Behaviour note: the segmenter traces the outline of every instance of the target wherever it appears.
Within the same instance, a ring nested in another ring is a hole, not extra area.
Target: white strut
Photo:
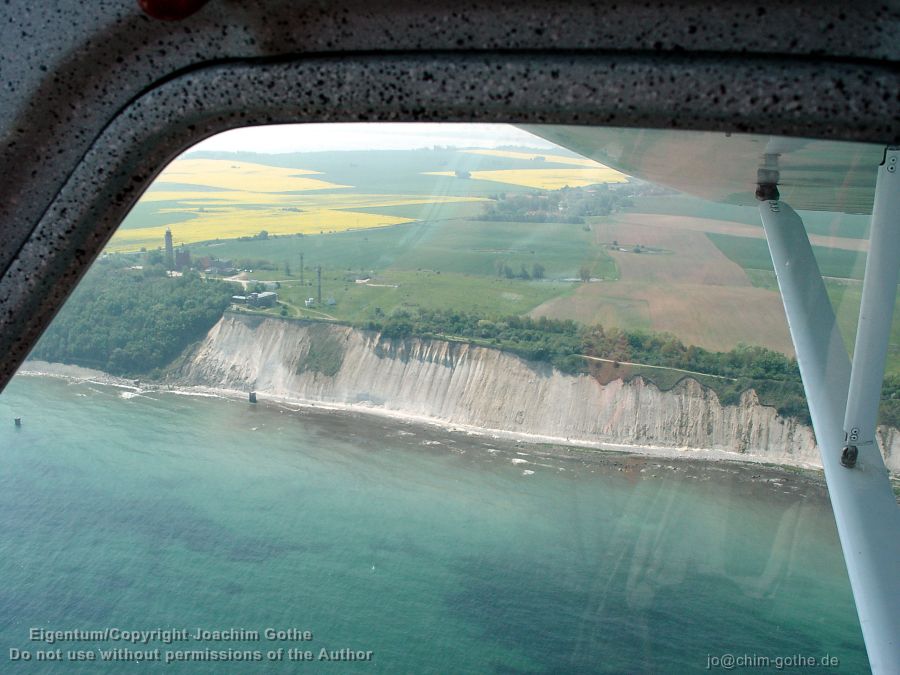
[[[900,513],[875,436],[876,423],[900,262],[900,150],[887,149],[884,163],[879,167],[863,293],[852,371],[850,361],[802,220],[796,212],[777,198],[777,173],[770,155],[760,172],[759,207],[796,354],[825,473],[832,506],[872,670],[876,673],[900,673]]]

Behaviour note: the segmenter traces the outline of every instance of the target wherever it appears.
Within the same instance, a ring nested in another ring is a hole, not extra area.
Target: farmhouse
[[[249,306],[262,307],[273,307],[277,302],[278,297],[277,293],[269,291],[259,293],[251,293],[247,298],[247,303]]]

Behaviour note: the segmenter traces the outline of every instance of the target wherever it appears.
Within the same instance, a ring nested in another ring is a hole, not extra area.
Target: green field
[[[862,283],[855,281],[829,280],[825,281],[828,293],[836,312],[836,316],[841,333],[851,354],[853,350],[858,322],[859,308],[861,303]],[[900,374],[900,297],[896,297],[887,359],[886,372]]]
[[[580,226],[571,224],[457,221],[431,226],[414,248],[410,247],[394,261],[395,266],[402,269],[416,269],[423,268],[474,275],[496,276],[498,264],[507,265],[517,273],[523,266],[530,272],[535,262],[543,265],[549,278],[576,278],[580,266],[588,265],[595,276],[611,279],[616,277],[615,265],[609,255],[600,247],[593,244],[592,233]]]
[[[762,270],[774,270],[766,240],[715,233],[707,233],[707,237],[730,259],[745,269]],[[850,279],[862,279],[865,271],[865,254],[861,252],[812,246],[813,251],[823,276]]]
[[[861,299],[862,284],[859,280],[839,279],[825,279],[826,290],[833,305],[840,332],[851,355],[854,347]],[[900,374],[900,296],[898,296],[895,303],[890,341],[887,361],[886,372]],[[774,272],[762,270],[747,270],[748,274],[755,286],[777,291],[777,283]]]
[[[333,298],[336,304],[332,306],[325,304],[309,310],[304,307],[304,300],[316,296],[316,287],[308,280],[301,286],[298,279],[280,282],[279,297],[289,308],[288,316],[315,318],[330,318],[343,321],[354,322],[390,314],[400,309],[409,310],[424,309],[435,310],[450,309],[496,316],[517,315],[524,314],[548,299],[570,292],[574,284],[561,282],[512,280],[427,271],[408,271],[390,270],[373,277],[368,285],[358,284],[339,275],[323,274],[323,301]]]
[[[751,320],[750,314],[778,310],[777,296],[771,304],[727,268],[733,261],[745,270],[754,287],[777,290],[752,278],[773,269],[765,240],[706,231],[710,250],[698,246],[703,233],[671,227],[637,228],[630,239],[627,228],[608,238],[616,218],[596,215],[582,224],[479,221],[486,208],[479,202],[469,202],[352,206],[354,195],[387,195],[405,199],[449,195],[490,199],[508,187],[513,194],[523,188],[457,177],[425,175],[433,171],[526,170],[537,164],[521,158],[475,154],[452,150],[416,150],[271,155],[195,153],[196,158],[221,159],[321,172],[301,175],[352,189],[310,191],[313,201],[341,198],[349,205],[340,210],[415,221],[386,227],[317,234],[277,235],[264,240],[224,239],[190,245],[191,256],[230,259],[252,279],[280,281],[288,315],[365,321],[402,307],[477,309],[492,316],[512,312],[604,323],[628,329],[671,331],[689,343],[705,345],[698,335],[712,320],[717,335],[715,347],[727,349],[741,342],[790,349],[769,321]],[[735,222],[761,229],[756,208],[715,203],[677,194],[657,196],[637,196],[625,212],[680,215],[720,222]],[[814,250],[826,277],[861,279],[866,257],[858,252],[815,246]],[[804,214],[814,232],[859,237],[866,218],[828,214]],[[326,285],[323,300],[333,296],[336,305],[306,310],[302,301],[316,293],[299,286],[301,253],[304,263],[303,279],[309,285],[321,265]],[[668,256],[626,257],[619,251],[612,256],[603,239],[633,240],[668,251]],[[745,308],[742,321],[721,322],[713,318],[735,303]],[[589,288],[576,281],[584,268],[605,283]],[[851,300],[839,312],[842,327],[850,325]],[[544,279],[507,278],[529,275],[542,268]],[[702,295],[702,283],[711,283],[709,295]],[[352,283],[370,277],[369,286]],[[619,265],[629,267],[626,279]],[[137,211],[146,220],[155,216]]]
[[[730,221],[761,226],[758,210],[754,207],[725,204],[709,201],[683,194],[673,194],[675,195],[648,196],[635,199],[635,204],[632,211],[642,213],[654,213],[666,215],[677,215]]]
[[[191,220],[197,217],[195,213],[170,213],[165,210],[178,207],[179,201],[160,201],[156,202],[138,202],[131,210],[118,229],[135,229],[149,227],[157,227],[171,225]]]
[[[399,252],[415,245],[422,235],[423,229],[420,224],[405,224],[390,227],[321,235],[286,236],[262,240],[242,241],[234,239],[191,245],[190,249],[193,256],[212,256],[237,262],[243,259],[259,259],[271,261],[281,270],[286,261],[299,272],[300,253],[304,254],[305,265],[310,268],[320,265],[327,269],[350,270],[362,272],[389,267],[394,261]],[[260,278],[254,270],[254,278]]]
[[[320,265],[325,269],[357,272],[364,276],[391,268],[402,270],[426,270],[493,277],[498,276],[497,265],[508,265],[518,274],[523,264],[530,273],[535,263],[543,265],[547,278],[571,278],[577,276],[580,265],[589,265],[594,276],[610,279],[617,277],[615,264],[603,248],[592,243],[592,234],[581,226],[568,224],[482,222],[466,220],[446,220],[324,235],[288,236],[250,241],[226,240],[190,246],[192,255],[242,260],[266,259],[282,270],[286,261],[299,276],[300,253],[304,254],[304,265],[308,270]]]
[[[280,237],[263,241],[226,241],[190,247],[194,256],[211,255],[236,260],[266,260],[275,264],[276,270],[254,270],[249,278],[280,281],[279,297],[291,306],[291,315],[328,316],[349,321],[362,321],[403,308],[452,309],[481,312],[494,316],[526,313],[547,300],[572,293],[578,284],[570,279],[577,275],[579,266],[588,265],[595,276],[615,277],[615,264],[602,248],[591,244],[591,233],[573,224],[500,223],[450,219],[372,230],[299,237]],[[337,304],[305,310],[303,300],[316,295],[313,283],[317,266],[323,267],[323,300],[333,298]],[[498,273],[498,265],[507,265],[517,273],[524,267],[530,274],[536,262],[545,268],[544,280],[508,279]],[[300,285],[300,253],[304,255],[304,286]],[[371,278],[368,285],[356,284],[356,279]],[[285,262],[291,274],[285,274]]]
[[[682,194],[659,196],[648,196],[636,198],[632,212],[677,215],[728,221],[762,227],[757,207],[718,203]],[[801,210],[797,212],[803,220],[808,232],[812,234],[853,238],[867,238],[870,216],[863,215]]]
[[[265,155],[248,153],[188,153],[187,158],[275,168],[254,174],[243,199],[234,198],[225,209],[201,205],[221,195],[229,177],[211,176],[208,186],[174,182],[154,185],[162,201],[139,202],[122,228],[171,226],[178,246],[178,235],[219,210],[234,232],[244,216],[252,223],[262,208],[307,218],[322,209],[322,226],[292,234],[272,232],[264,239],[228,238],[188,244],[193,258],[231,259],[249,281],[278,281],[281,305],[269,313],[357,322],[382,318],[398,310],[449,309],[499,316],[511,314],[567,318],[629,329],[667,331],[692,344],[726,350],[743,341],[789,351],[777,296],[762,291],[776,291],[766,240],[705,230],[702,219],[728,233],[722,222],[761,227],[756,207],[715,203],[680,194],[634,196],[632,205],[607,217],[589,213],[583,223],[507,222],[478,220],[487,212],[482,201],[440,202],[445,196],[493,200],[499,194],[539,193],[521,186],[469,179],[464,172],[569,169],[576,165],[454,149],[322,152]],[[813,247],[835,302],[842,333],[852,343],[859,300],[858,282],[864,271],[865,255],[854,251]],[[802,212],[812,233],[857,238],[866,235],[868,216]],[[294,176],[334,187],[269,193]],[[640,243],[666,254],[637,256],[608,246],[611,241]],[[306,309],[303,300],[316,295],[313,284],[317,266],[323,269],[323,299],[335,302]],[[679,219],[623,218],[629,213],[687,216],[698,220],[680,225]],[[377,216],[414,221],[379,227]],[[332,213],[344,214],[346,231],[336,231]],[[167,197],[180,191],[198,193],[179,202]],[[890,369],[900,368],[898,352],[892,347]],[[588,270],[595,283],[585,284],[578,280]],[[900,334],[895,330],[894,345],[900,345]],[[461,175],[440,176],[442,171]]]
[[[353,212],[357,211],[392,216],[404,217],[424,221],[431,221],[475,217],[482,213],[483,207],[480,202],[451,202],[449,203],[411,204],[380,207],[372,207],[361,209],[346,209],[346,211]]]

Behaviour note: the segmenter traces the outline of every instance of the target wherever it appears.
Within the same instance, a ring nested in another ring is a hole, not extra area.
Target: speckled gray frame
[[[89,7],[67,0],[48,9],[23,0],[7,3],[0,31],[0,71],[5,88],[0,93],[0,172],[0,387],[4,386],[133,203],[167,162],[199,139],[236,126],[285,122],[420,121],[541,122],[741,131],[888,143],[900,142],[900,8],[893,4],[784,1],[775,6],[730,2],[562,3],[345,2],[240,2],[215,0],[185,22],[158,22],[142,15],[134,2],[101,2]]]

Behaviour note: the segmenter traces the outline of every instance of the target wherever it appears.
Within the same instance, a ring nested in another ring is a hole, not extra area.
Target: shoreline
[[[822,466],[803,462],[776,462],[764,457],[730,452],[722,450],[624,444],[604,441],[592,441],[477,427],[365,404],[351,404],[315,401],[299,398],[262,394],[259,404],[272,404],[298,411],[304,410],[358,414],[436,429],[450,433],[460,433],[481,438],[524,444],[553,455],[571,458],[573,450],[587,451],[587,454],[602,453],[618,454],[622,457],[635,456],[651,459],[674,460],[714,464],[723,462],[764,467],[790,472],[814,473],[824,481]],[[39,361],[26,361],[16,374],[31,377],[45,377],[117,387],[139,393],[160,392],[247,402],[248,392],[200,385],[178,385],[118,377],[98,370],[68,364]]]

